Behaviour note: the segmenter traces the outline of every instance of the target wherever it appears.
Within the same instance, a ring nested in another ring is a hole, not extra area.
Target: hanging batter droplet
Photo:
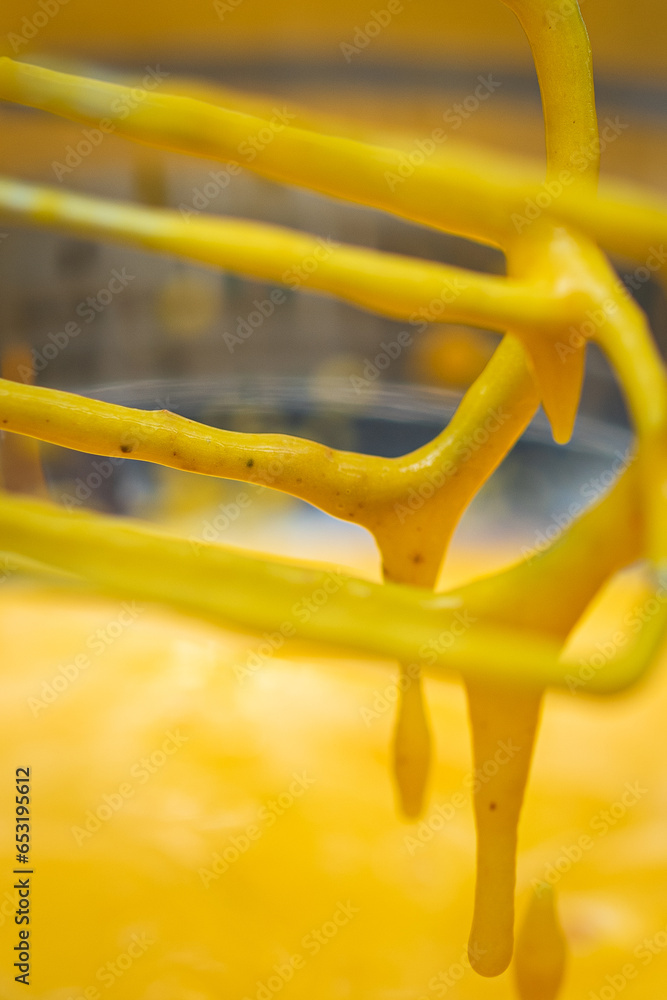
[[[518,935],[515,964],[515,978],[519,1000],[556,1000],[564,977],[566,962],[566,941],[559,921],[554,889],[547,885],[532,895],[528,908]]]
[[[514,904],[518,823],[528,776],[541,704],[541,692],[523,693],[487,684],[468,682],[467,687],[473,741],[474,771],[473,789],[475,819],[477,831],[477,864],[474,913],[468,949],[471,966],[481,975],[489,977],[500,975],[510,964],[513,948]]]
[[[418,817],[423,809],[431,761],[431,735],[426,713],[420,676],[413,677],[401,665],[401,681],[393,743],[393,767],[400,808],[404,815],[411,819]]]

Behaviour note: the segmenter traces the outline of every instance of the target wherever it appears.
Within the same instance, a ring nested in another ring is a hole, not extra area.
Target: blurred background
[[[14,378],[29,363],[39,384],[101,394],[148,408],[167,407],[216,425],[245,430],[284,430],[317,438],[335,446],[395,455],[422,444],[441,428],[461,393],[481,370],[499,339],[487,331],[433,325],[423,333],[319,294],[286,290],[277,306],[270,303],[273,286],[175,259],[34,230],[3,227],[0,248],[0,334],[6,374]],[[365,136],[413,151],[439,127],[446,133],[446,150],[462,141],[541,158],[545,150],[539,93],[529,47],[515,16],[498,0],[480,0],[473,5],[454,0],[342,0],[336,4],[247,0],[194,0],[188,4],[142,0],[103,5],[88,0],[6,0],[0,13],[0,52],[25,61],[140,85],[147,76],[161,87],[265,113],[266,105],[333,132]],[[262,220],[357,244],[502,274],[505,263],[499,251],[370,210],[263,180],[244,169],[233,175],[219,162],[165,153],[107,134],[97,147],[86,141],[81,125],[13,105],[0,103],[0,155],[3,173],[60,187],[157,206]],[[659,0],[583,0],[594,56],[599,117],[623,126],[602,152],[602,174],[631,178],[662,191],[666,148],[667,84],[663,42],[667,11]],[[593,422],[580,428],[582,468],[603,471],[628,432],[624,405],[608,366],[594,347],[589,352],[582,415]],[[615,261],[618,271],[648,314],[663,352],[667,341],[667,313],[661,273],[636,272],[637,262]],[[572,485],[551,448],[543,476],[530,453],[536,524],[543,525],[553,504],[561,511]],[[91,471],[59,450],[57,478],[68,488]],[[496,502],[511,516],[510,493],[526,466],[508,463]],[[108,493],[125,480],[116,474],[87,501],[111,510],[126,503]],[[554,0],[552,17],[568,16],[571,0]],[[397,337],[406,330],[413,335],[409,346],[396,352]],[[533,435],[548,439],[545,423],[538,419]],[[74,321],[81,332],[63,339],[63,331]],[[117,272],[129,276],[118,290]]]
[[[247,109],[253,110],[253,95],[268,96],[291,113],[313,110],[329,129],[400,142],[412,150],[436,128],[444,127],[449,145],[466,142],[542,157],[543,133],[538,90],[529,47],[513,14],[498,0],[467,4],[454,0],[393,0],[392,4],[345,0],[335,4],[241,0],[196,0],[187,4],[147,0],[101,5],[88,0],[6,0],[0,13],[0,51],[12,57],[102,77],[137,80],[153,70],[164,90],[187,89],[224,104],[225,91],[243,92]],[[0,322],[4,341],[16,337],[32,346],[41,383],[59,386],[176,375],[225,375],[263,371],[292,375],[363,376],[363,368],[405,327],[320,295],[291,293],[239,346],[227,343],[224,333],[235,336],[273,289],[266,285],[179,261],[22,230],[0,245]],[[69,188],[152,204],[265,220],[364,245],[497,272],[503,269],[502,254],[389,216],[262,180],[247,170],[229,177],[218,163],[143,148],[111,134],[82,157],[67,150],[81,145],[82,126],[6,104],[0,106],[0,152],[3,173]],[[617,117],[627,128],[602,152],[603,173],[634,178],[659,189],[664,186],[666,78],[662,40],[667,18],[664,3],[652,0],[629,5],[619,0],[584,0],[582,7],[593,45],[600,119]],[[378,383],[407,380],[463,387],[476,375],[496,340],[489,335],[434,329],[378,374]],[[42,356],[50,337],[86,310],[80,304],[106,288],[114,268],[125,266],[134,279],[53,359]],[[597,412],[622,420],[618,400],[598,358],[591,358]],[[634,290],[664,341],[666,303],[654,278]],[[571,0],[553,0],[554,17],[568,11]],[[481,100],[474,97],[481,78],[491,84]],[[634,270],[619,260],[620,274]]]

